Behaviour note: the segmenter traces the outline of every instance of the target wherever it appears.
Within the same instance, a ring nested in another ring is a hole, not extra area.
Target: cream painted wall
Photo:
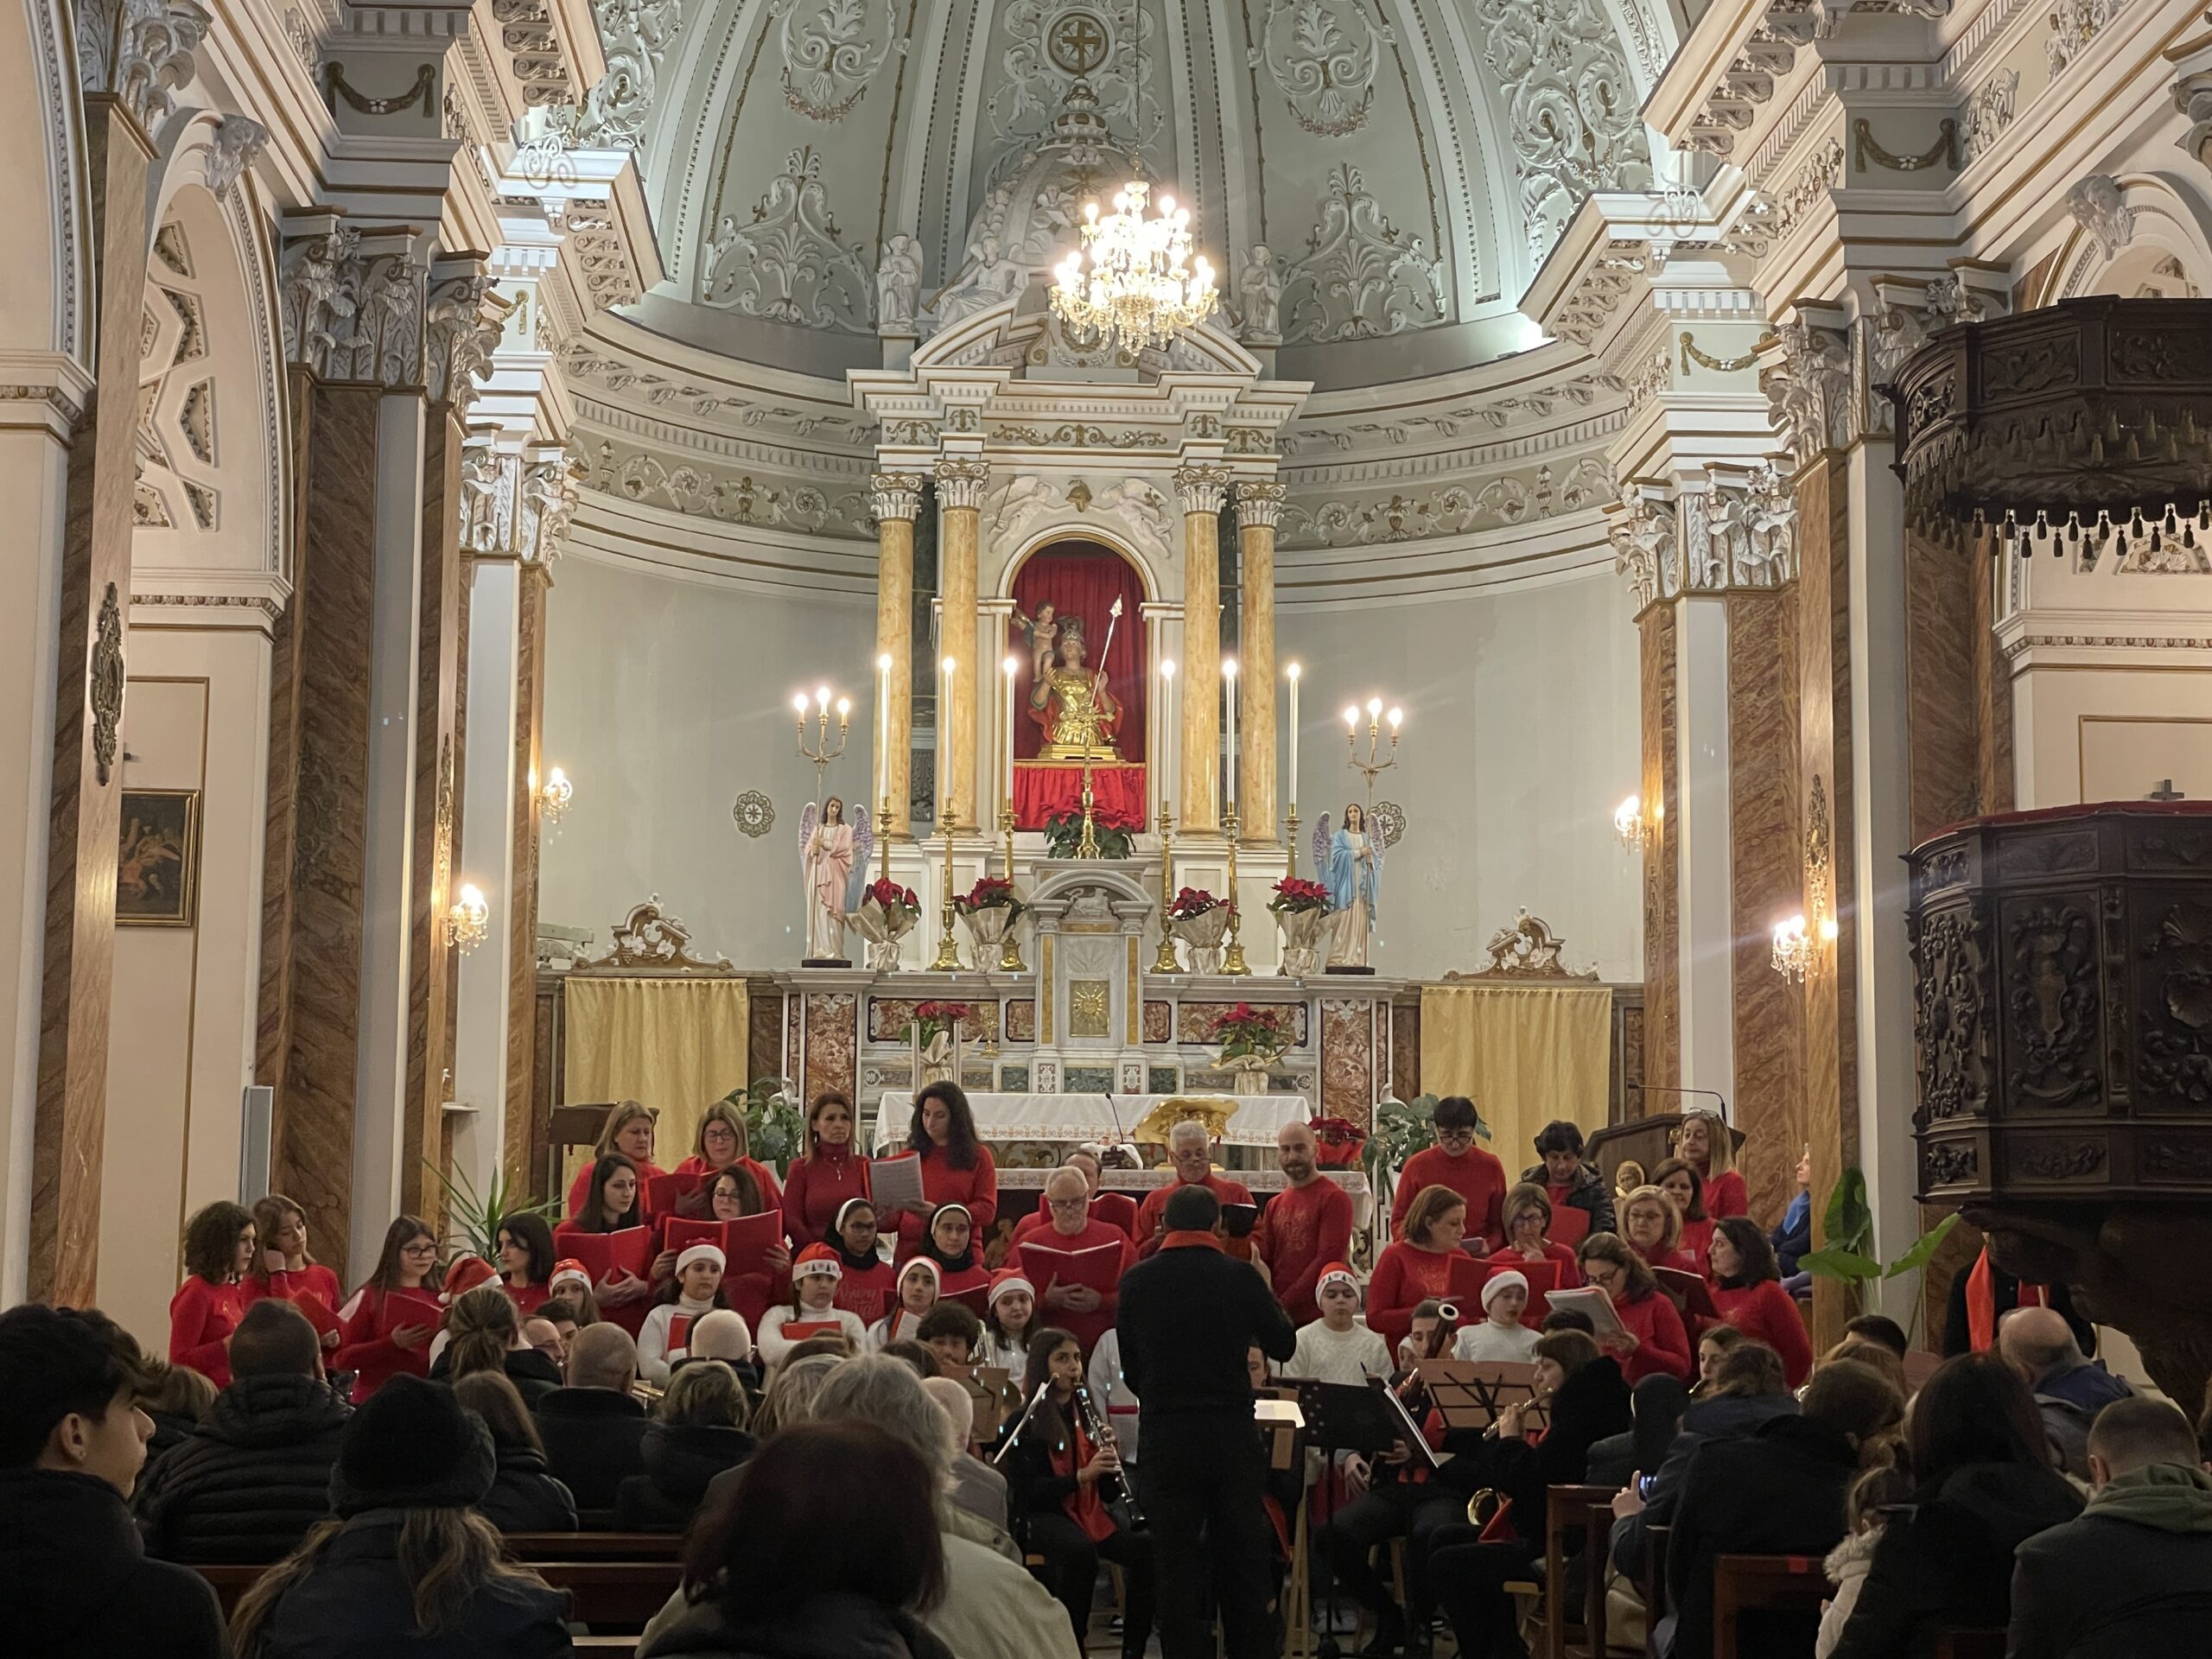
[[[238,1197],[242,1090],[250,1079],[255,1052],[270,642],[257,629],[207,631],[134,621],[124,732],[125,789],[200,789],[200,865],[197,926],[118,928],[100,1237],[101,1306],[149,1346],[166,1351],[168,1300],[179,1279],[182,1220],[205,1202]]]
[[[1385,970],[1424,977],[1479,965],[1482,945],[1524,905],[1566,935],[1572,964],[1630,982],[1642,975],[1637,863],[1612,832],[1611,807],[1637,785],[1638,737],[1637,644],[1626,589],[1609,571],[1560,583],[1349,611],[1290,609],[1280,617],[1281,658],[1305,664],[1302,834],[1322,809],[1338,813],[1357,779],[1344,766],[1343,702],[1377,691],[1405,705],[1409,721],[1400,766],[1376,790],[1408,813],[1408,837],[1387,866],[1377,959]],[[600,951],[627,908],[657,891],[702,946],[748,967],[794,963],[801,952],[797,864],[798,815],[813,791],[813,769],[797,758],[788,697],[824,679],[855,700],[850,758],[830,770],[831,791],[865,788],[872,696],[873,609],[869,604],[792,599],[679,580],[572,554],[560,564],[550,604],[545,758],[575,780],[578,798],[543,853],[540,915],[548,923],[593,926]],[[731,823],[731,803],[748,787],[768,792],[779,816],[767,837],[748,842]]]

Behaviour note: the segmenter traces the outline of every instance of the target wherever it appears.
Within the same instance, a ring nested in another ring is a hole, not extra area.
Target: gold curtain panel
[[[564,1095],[570,1103],[635,1098],[659,1112],[655,1142],[655,1163],[669,1170],[690,1153],[706,1106],[749,1081],[747,992],[742,979],[570,977],[565,987],[567,1018]]]
[[[1611,991],[1603,985],[1510,986],[1446,985],[1424,988],[1421,997],[1421,1081],[1425,1093],[1471,1096],[1494,1135],[1488,1145],[1513,1179],[1535,1160],[1533,1137],[1551,1120],[1573,1121],[1588,1135],[1608,1122]]]

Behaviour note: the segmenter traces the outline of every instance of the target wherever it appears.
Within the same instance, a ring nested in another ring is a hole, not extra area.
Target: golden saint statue
[[[1122,714],[1122,707],[1108,690],[1106,672],[1085,667],[1087,646],[1080,617],[1059,617],[1054,660],[1033,682],[1030,697],[1031,715],[1043,726],[1045,740],[1038,757],[1045,761],[1118,760],[1113,734]]]

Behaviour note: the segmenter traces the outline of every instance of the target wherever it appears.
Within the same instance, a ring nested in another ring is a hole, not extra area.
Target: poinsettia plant
[[[1329,891],[1319,883],[1294,877],[1289,877],[1274,885],[1274,897],[1269,901],[1268,909],[1278,913],[1294,913],[1328,909],[1330,903]]]
[[[972,1020],[976,1012],[973,1005],[960,1001],[930,1000],[917,1003],[912,1028],[921,1045],[926,1048],[939,1036],[952,1037],[963,1021]]]
[[[1015,894],[1012,882],[1002,878],[984,876],[965,894],[954,899],[956,909],[963,915],[982,909],[1005,907],[1012,912],[1008,922],[1017,918],[1027,907]]]
[[[877,878],[864,890],[863,903],[873,902],[887,913],[902,912],[918,918],[920,908],[918,896],[912,888],[903,887],[887,878]]]
[[[1227,901],[1217,899],[1208,891],[1185,887],[1181,888],[1167,912],[1169,918],[1175,920],[1186,920],[1220,906]]]
[[[1312,1119],[1309,1125],[1316,1138],[1318,1160],[1322,1167],[1347,1168],[1357,1166],[1368,1140],[1367,1132],[1351,1120],[1339,1116],[1324,1116]]]
[[[1285,1051],[1291,1043],[1291,1028],[1287,1011],[1241,1002],[1217,1014],[1209,1025],[1209,1035],[1223,1045],[1221,1058],[1224,1063],[1250,1058],[1274,1058]]]
[[[1118,813],[1094,810],[1093,830],[1100,858],[1122,861],[1134,855],[1134,833],[1143,826]],[[1058,859],[1076,857],[1081,842],[1083,820],[1080,811],[1071,811],[1048,817],[1044,829],[1047,855]]]

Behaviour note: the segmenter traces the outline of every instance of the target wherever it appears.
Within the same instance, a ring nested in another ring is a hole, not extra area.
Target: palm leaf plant
[[[1846,1166],[1831,1192],[1823,1217],[1823,1247],[1799,1258],[1801,1270],[1844,1284],[1854,1313],[1865,1312],[1867,1286],[1924,1269],[1960,1219],[1955,1211],[1918,1236],[1895,1261],[1885,1265],[1875,1253],[1874,1224],[1864,1171],[1855,1166]],[[1907,1337],[1916,1336],[1921,1298],[1916,1294]]]
[[[534,1204],[527,1202],[519,1183],[511,1184],[504,1169],[494,1171],[486,1189],[480,1195],[464,1170],[452,1175],[425,1160],[425,1166],[437,1180],[445,1195],[452,1243],[497,1265],[497,1234],[501,1220],[516,1214],[536,1214],[551,1222],[558,1218],[560,1205],[556,1198]]]

